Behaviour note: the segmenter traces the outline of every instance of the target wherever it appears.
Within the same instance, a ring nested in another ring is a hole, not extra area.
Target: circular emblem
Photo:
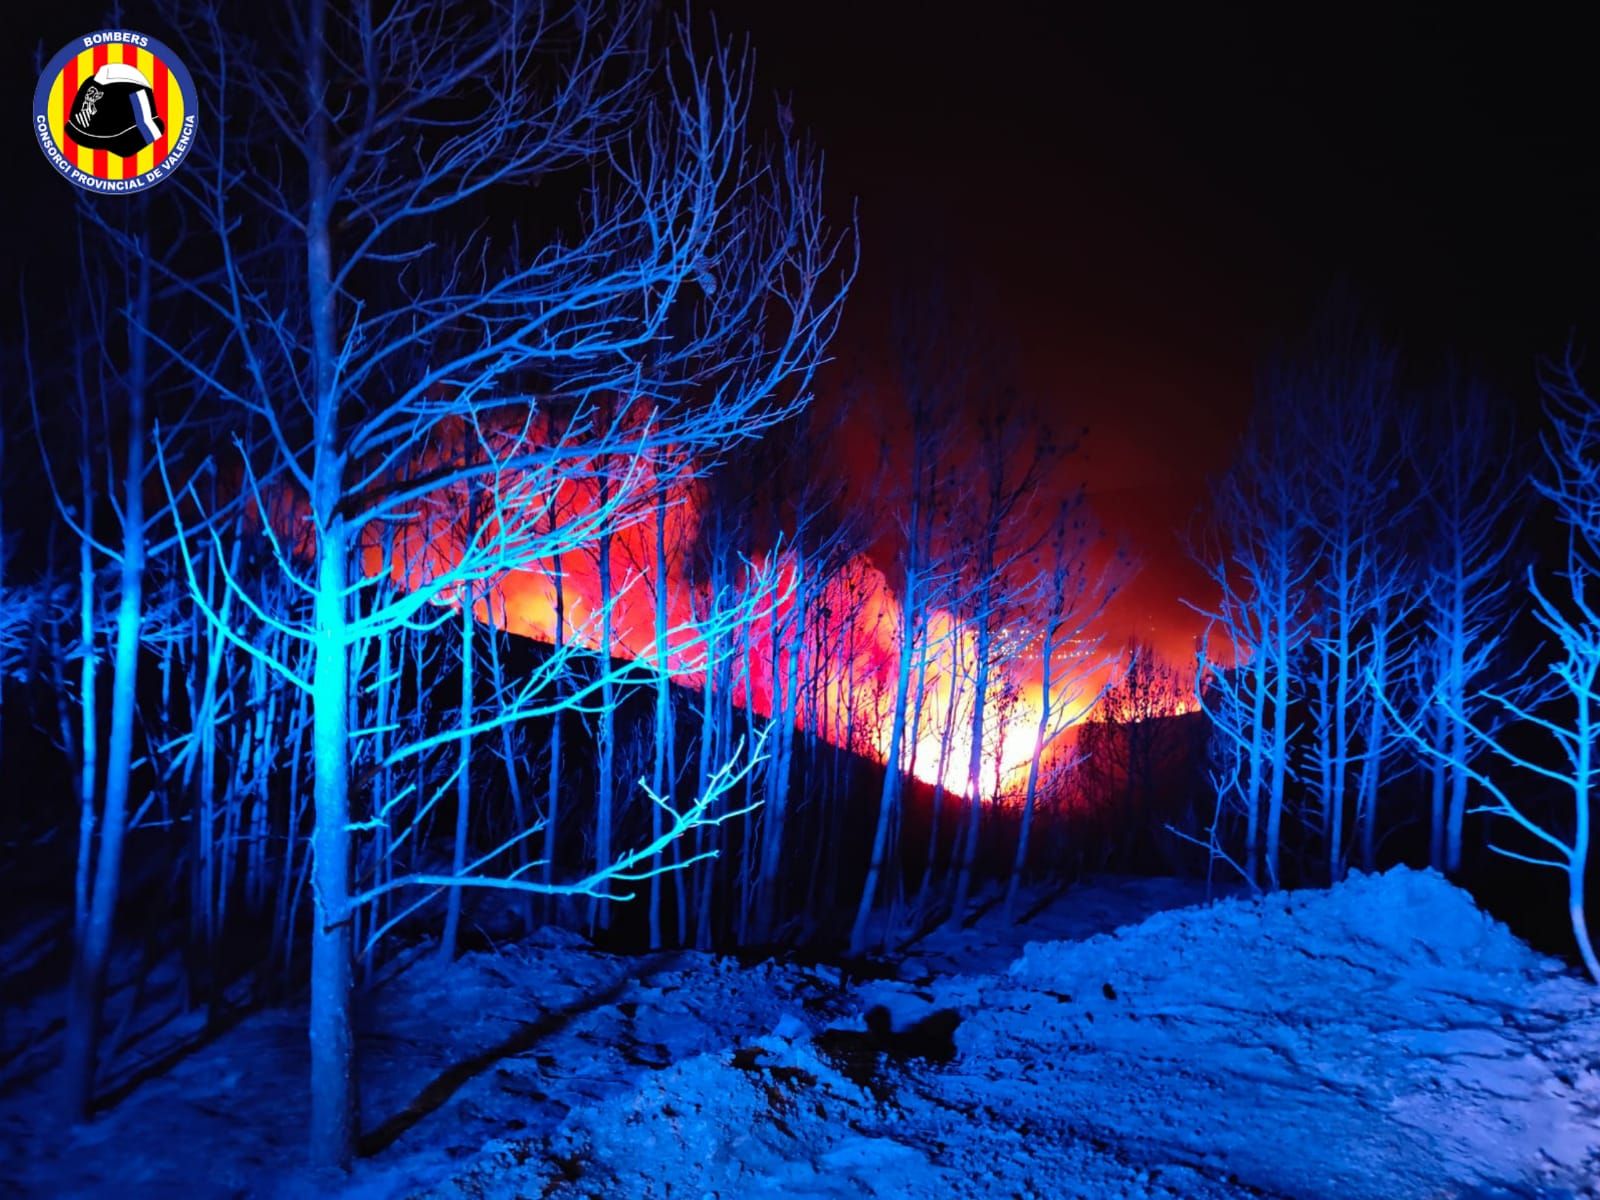
[[[152,37],[126,30],[103,30],[75,39],[54,56],[40,78],[35,92],[34,121],[36,138],[49,163],[70,182],[92,192],[123,193],[141,191],[167,178],[181,163],[193,145],[198,113],[194,83],[183,63],[167,46]]]

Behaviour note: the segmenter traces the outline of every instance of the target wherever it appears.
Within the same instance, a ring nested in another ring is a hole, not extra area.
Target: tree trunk
[[[316,591],[312,723],[314,825],[312,839],[314,901],[311,946],[310,1016],[311,1086],[311,1157],[314,1166],[344,1168],[350,1163],[357,1126],[356,1068],[351,1009],[352,967],[352,929],[348,902],[350,853],[347,763],[348,648],[345,631],[345,530],[337,517],[322,530]]]
[[[1051,719],[1052,675],[1054,644],[1058,629],[1053,621],[1045,634],[1042,651],[1041,707],[1035,746],[1031,755],[1023,809],[1016,852],[1005,898],[1004,909],[1007,920],[1012,921],[1022,878],[1025,871],[1042,757]]]
[[[453,842],[452,875],[464,875],[467,863],[467,845],[470,827],[471,783],[471,738],[465,735],[473,721],[473,662],[474,622],[471,596],[469,592],[461,597],[459,725],[463,733],[457,744],[458,755],[456,784],[457,808]],[[441,961],[452,962],[456,954],[462,902],[462,887],[450,887],[448,891],[446,918],[439,951]]]
[[[594,845],[596,869],[601,869],[611,861],[611,841],[613,825],[616,701],[611,666],[613,631],[613,582],[611,576],[612,541],[611,523],[609,519],[599,532],[597,552],[601,608],[600,651],[599,668],[602,672],[600,709],[597,714],[597,792]],[[590,925],[601,933],[610,929],[611,911],[609,901],[597,898],[591,903]],[[603,510],[610,500],[610,479],[604,467],[600,472],[599,505]]]
[[[652,787],[657,796],[665,798],[673,777],[671,766],[673,734],[672,727],[670,665],[668,639],[668,571],[666,533],[668,497],[666,484],[662,483],[658,490],[655,517],[655,637],[657,657],[656,701]],[[662,947],[661,909],[663,858],[659,852],[652,856],[649,886],[648,943],[652,951]],[[651,803],[651,838],[658,842],[662,832],[662,811],[659,804]]]
[[[562,713],[558,707],[550,718],[550,761],[542,856],[542,876],[546,889],[553,889],[555,863],[558,847],[557,836],[561,811],[562,737]],[[554,592],[554,654],[559,663],[565,651],[565,593],[561,556],[557,554],[552,557],[551,575]],[[554,920],[556,897],[552,890],[547,890],[544,916],[547,921]],[[564,686],[564,667],[558,671],[553,684],[559,698]]]
[[[106,765],[104,808],[99,825],[92,886],[69,987],[69,1002],[64,1051],[64,1071],[68,1116],[80,1122],[91,1114],[106,970],[120,883],[120,870],[131,775],[145,546],[143,493],[144,473],[145,338],[143,331],[148,304],[148,265],[139,253],[134,319],[129,321],[129,369],[127,375],[129,426],[122,517],[123,537],[113,665],[111,722]]]
[[[314,397],[314,431],[311,509],[315,528],[316,576],[313,589],[312,765],[314,814],[312,840],[313,909],[309,1025],[311,1098],[310,1155],[313,1167],[345,1169],[351,1160],[358,1123],[355,1047],[352,1024],[352,926],[349,913],[350,857],[348,786],[348,712],[350,677],[347,601],[349,533],[338,510],[343,496],[343,451],[339,444],[336,313],[337,300],[332,284],[331,203],[325,85],[326,0],[311,0],[305,43],[310,124],[308,213],[306,222],[308,291]]]
[[[956,888],[948,923],[951,928],[960,928],[970,895],[973,872],[978,850],[980,814],[982,806],[981,781],[986,696],[989,681],[990,657],[993,551],[989,550],[980,566],[983,576],[976,618],[978,624],[973,707],[970,730],[971,742],[969,759],[967,809]]]
[[[864,952],[890,830],[899,797],[903,741],[915,648],[914,630],[920,598],[916,586],[916,564],[908,564],[906,588],[902,606],[900,640],[889,743],[885,757],[883,781],[869,864],[850,937],[849,952],[854,957]],[[916,529],[916,511],[913,505],[912,527]]]

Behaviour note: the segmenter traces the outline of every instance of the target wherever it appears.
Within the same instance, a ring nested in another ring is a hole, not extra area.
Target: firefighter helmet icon
[[[156,142],[165,134],[165,123],[158,113],[151,83],[137,67],[123,63],[107,63],[82,83],[72,105],[72,115],[66,126],[67,135],[82,147],[107,151],[125,158]]]
[[[126,193],[145,189],[169,176],[193,146],[197,120],[197,94],[190,75],[179,58],[158,40],[129,30],[105,30],[75,40],[54,57],[41,76],[35,94],[35,137],[51,165],[71,182],[90,191]]]

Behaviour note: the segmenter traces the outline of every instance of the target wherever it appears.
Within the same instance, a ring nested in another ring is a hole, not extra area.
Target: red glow
[[[902,613],[900,600],[880,569],[860,553],[821,579],[804,576],[810,565],[789,548],[735,562],[723,589],[738,594],[767,589],[733,626],[705,620],[713,602],[703,568],[701,491],[683,473],[663,479],[640,459],[628,459],[609,475],[595,464],[568,462],[541,481],[518,480],[507,489],[521,501],[501,502],[506,514],[533,511],[531,522],[580,526],[604,507],[604,489],[624,489],[627,503],[610,523],[610,654],[619,659],[664,663],[676,684],[701,687],[708,655],[705,629],[721,627],[722,644],[712,648],[735,704],[769,718],[782,707],[793,712],[797,727],[883,763],[890,749]],[[562,641],[597,652],[602,648],[604,597],[596,534],[555,560],[515,555],[517,569],[494,571],[472,591],[478,620],[549,644],[557,641],[559,572]],[[949,610],[935,610],[930,621],[919,718],[909,699],[900,769],[962,796],[969,792],[976,633]],[[1005,646],[1009,630],[995,635],[1004,664],[991,675],[985,707],[979,792],[986,797],[1015,793],[1024,785],[1039,733],[1041,690],[1037,644]],[[467,498],[456,492],[452,504],[430,506],[439,515],[405,524],[386,551],[391,574],[402,587],[416,589],[447,574],[461,559]],[[657,536],[667,545],[666,653],[657,644]],[[1101,667],[1061,715],[1068,724],[1084,719],[1108,672]],[[383,572],[386,553],[378,538],[368,538],[363,557],[368,576]],[[783,697],[795,655],[800,697]],[[485,529],[515,541],[520,531],[499,529],[493,516],[483,518]],[[457,587],[438,594],[435,603],[457,607]],[[1058,652],[1058,669],[1078,652],[1070,645]]]
[[[760,555],[739,568],[736,590],[763,579],[774,594],[729,634],[736,650],[726,669],[735,704],[770,718],[789,675],[791,654],[803,655],[796,672],[803,695],[789,702],[799,728],[883,763],[889,754],[902,608],[882,572],[865,555],[857,555],[823,581],[802,580],[800,556],[784,549],[775,563]],[[940,780],[951,793],[967,794],[971,749],[971,706],[977,636],[951,613],[939,609],[932,616],[920,718],[908,710],[901,768],[930,785]],[[654,663],[662,656],[656,640],[656,528],[653,513],[643,513],[614,532],[611,550],[611,655]],[[667,498],[667,668],[676,684],[702,686],[707,653],[701,618],[710,602],[704,582],[687,576],[682,561],[700,526],[695,491],[675,484]],[[980,791],[1012,791],[1024,785],[1038,732],[1040,696],[1037,666],[1024,656],[991,679],[987,701]],[[557,640],[556,563],[546,561],[540,569],[504,572],[474,607],[480,621],[551,644]],[[595,545],[561,556],[562,640],[599,652],[602,635],[602,581]],[[447,542],[436,538],[425,548],[411,545],[411,583],[451,564],[440,557]],[[565,486],[560,508],[572,518],[599,502],[594,485]]]

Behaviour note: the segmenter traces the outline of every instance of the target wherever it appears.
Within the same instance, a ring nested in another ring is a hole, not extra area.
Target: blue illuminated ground
[[[1600,996],[1563,965],[1534,953],[1437,876],[1401,870],[1319,891],[1197,905],[1194,887],[1165,881],[1114,881],[1065,891],[1016,930],[992,915],[964,934],[941,934],[910,947],[884,979],[854,978],[817,963],[747,964],[687,952],[633,960],[597,954],[566,934],[471,955],[444,969],[424,952],[375,990],[362,1015],[367,1155],[340,1185],[302,1175],[303,1015],[293,1008],[255,1015],[147,1083],[61,1149],[37,1082],[0,1101],[0,1153],[24,1194],[654,1197],[1288,1197],[1405,1200],[1439,1197],[1593,1196],[1600,1173]],[[951,1062],[928,1061],[898,1033],[949,1010],[959,1017]],[[862,1018],[881,1004],[895,1032],[884,1055]]]

